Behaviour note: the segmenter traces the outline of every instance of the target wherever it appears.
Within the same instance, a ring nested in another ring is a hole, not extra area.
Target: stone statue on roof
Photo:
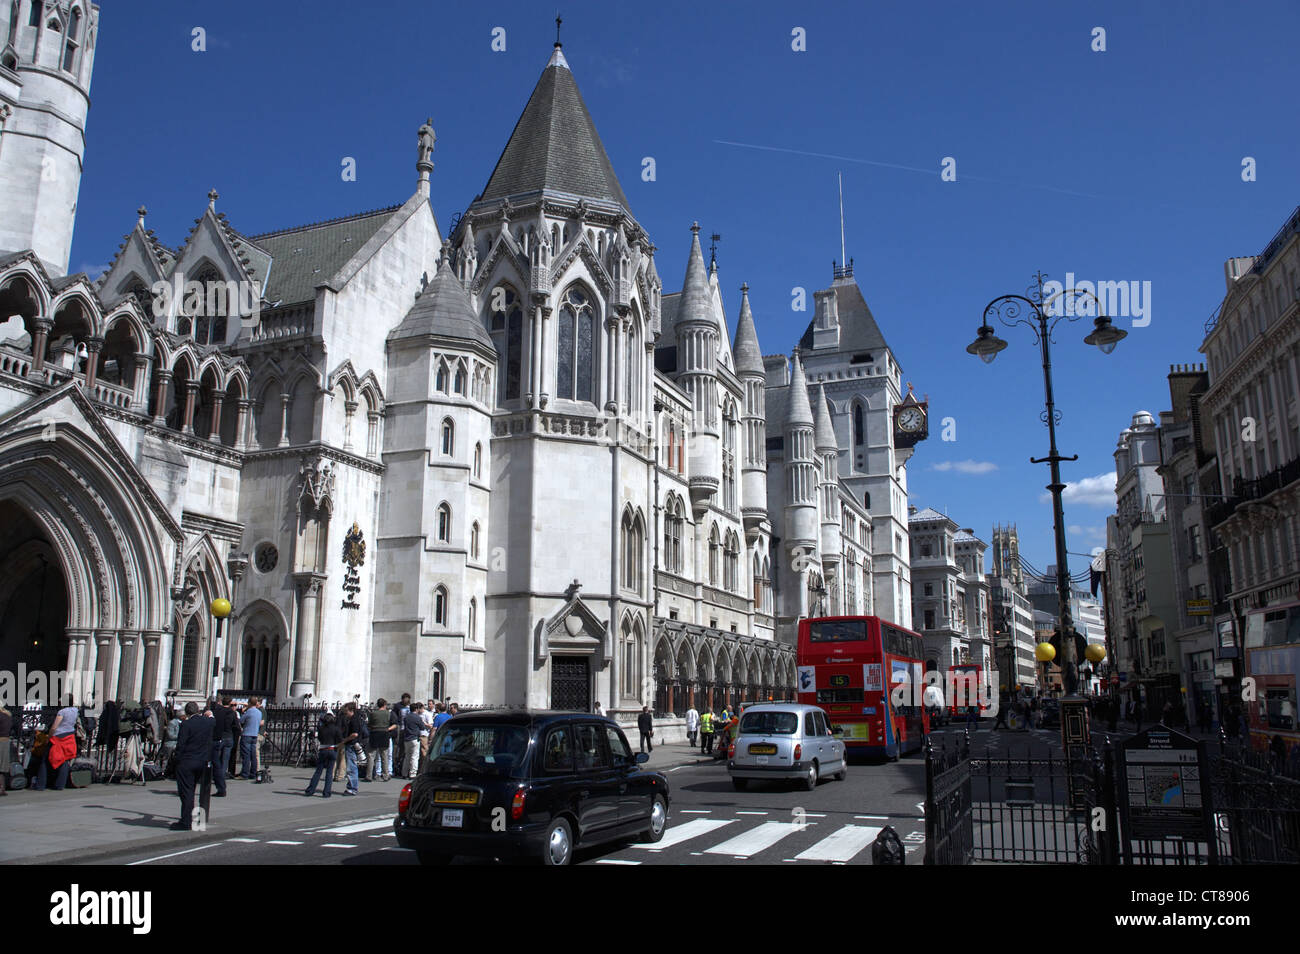
[[[437,139],[430,118],[418,129],[418,162],[432,164],[432,153]]]

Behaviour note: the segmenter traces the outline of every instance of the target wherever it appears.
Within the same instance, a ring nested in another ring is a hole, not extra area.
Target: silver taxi
[[[847,776],[846,748],[842,740],[835,737],[824,712],[816,706],[792,703],[771,703],[748,706],[741,716],[736,738],[728,750],[728,770],[735,790],[744,790],[752,779],[794,780],[810,791],[815,788],[820,777],[828,775],[840,781]]]

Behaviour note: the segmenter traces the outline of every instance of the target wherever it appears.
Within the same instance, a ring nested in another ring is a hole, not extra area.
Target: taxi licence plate
[[[474,792],[446,791],[436,791],[433,801],[437,804],[457,804],[476,805],[478,801],[478,794]]]
[[[458,828],[463,828],[463,809],[443,809],[441,815],[441,827]]]
[[[771,755],[776,754],[777,750],[776,745],[766,744],[753,744],[748,747],[748,753],[752,755]]]

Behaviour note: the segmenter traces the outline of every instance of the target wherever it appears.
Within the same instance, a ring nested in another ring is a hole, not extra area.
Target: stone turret
[[[841,550],[841,531],[838,492],[838,449],[835,439],[823,385],[819,383],[814,398],[815,438],[815,449],[818,462],[822,553],[828,576],[832,573],[829,564],[838,563]]]
[[[744,433],[744,452],[742,470],[742,512],[747,536],[752,544],[760,526],[767,520],[767,473],[765,392],[766,374],[748,296],[748,284],[742,284],[742,300],[733,347],[733,356],[737,376],[744,389],[743,429]]]
[[[676,324],[679,375],[678,383],[691,397],[694,409],[693,430],[689,450],[690,492],[694,509],[701,512],[716,496],[721,481],[721,451],[716,360],[718,348],[718,327],[711,305],[711,295],[698,235],[700,226],[696,222],[692,226],[692,241]]]
[[[798,348],[793,357],[785,427],[786,469],[785,542],[788,549],[801,548],[806,556],[816,552],[819,538],[817,496],[819,481],[814,444],[815,423],[808,397],[806,381]]]

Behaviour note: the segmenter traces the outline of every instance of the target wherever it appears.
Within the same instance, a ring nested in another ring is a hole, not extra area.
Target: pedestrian
[[[210,757],[215,791],[213,797],[225,797],[227,793],[227,769],[239,723],[238,717],[232,707],[232,700],[230,696],[222,696],[218,705],[212,707],[212,749]]]
[[[388,781],[391,773],[391,765],[389,754],[393,726],[392,713],[385,698],[381,697],[377,701],[376,706],[370,710],[368,717],[369,733],[369,741],[367,747],[369,770],[366,774],[365,781],[373,782],[376,776],[380,775],[384,781]]]
[[[6,786],[11,767],[10,740],[12,729],[12,716],[8,709],[0,704],[0,796],[7,795]]]
[[[317,762],[314,773],[304,794],[309,797],[314,795],[318,781],[324,776],[324,788],[323,797],[328,798],[332,795],[333,769],[338,755],[337,751],[343,737],[334,714],[327,711],[322,718],[317,734],[318,744]]]
[[[423,704],[416,702],[404,717],[402,738],[404,750],[403,766],[407,773],[406,778],[415,779],[421,753],[421,739],[422,733],[426,733],[427,729],[421,714]]]
[[[393,721],[397,728],[393,736],[394,748],[394,760],[396,767],[393,774],[402,777],[406,775],[404,746],[403,739],[403,728],[405,717],[409,713],[411,706],[409,693],[403,693],[397,705],[393,707],[394,716]]]
[[[978,729],[979,712],[980,711],[978,702],[976,700],[975,704],[966,706],[966,723],[968,729]]]
[[[713,714],[711,710],[706,708],[701,717],[701,736],[700,747],[702,753],[708,753],[712,751],[713,734]]]
[[[69,777],[72,760],[76,757],[77,750],[76,731],[78,712],[73,703],[73,698],[70,694],[66,700],[66,705],[59,710],[49,732],[49,746],[45,758],[41,760],[33,790],[44,790],[47,784],[48,770],[55,770],[54,790],[61,790],[65,788]]]
[[[1171,701],[1166,700],[1161,710],[1161,723],[1167,727],[1173,726],[1173,705]]]
[[[601,703],[597,700],[594,707],[594,714],[599,717],[604,717],[604,712]]]
[[[1280,734],[1275,734],[1270,741],[1269,748],[1270,763],[1273,770],[1276,774],[1281,774],[1285,771],[1287,752],[1285,742]]]
[[[427,759],[436,717],[444,714],[444,706],[440,702],[434,704],[433,708],[427,706],[421,707],[420,715],[424,728],[420,736],[419,748],[421,761]]]
[[[638,716],[638,726],[640,734],[640,751],[650,753],[653,747],[652,741],[653,733],[653,719],[648,706],[643,706],[642,712]]]
[[[213,729],[208,717],[199,714],[199,705],[191,700],[184,708],[184,718],[179,730],[175,749],[177,793],[182,803],[179,820],[170,826],[172,830],[193,830],[194,796],[196,783],[211,759],[213,751]]]
[[[355,702],[347,702],[343,708],[344,718],[340,727],[343,736],[342,743],[347,785],[343,794],[354,796],[359,794],[357,747],[362,735],[364,723]]]
[[[1007,711],[1010,701],[1008,696],[1002,695],[999,699],[999,703],[997,716],[993,727],[995,731],[999,726],[1006,728]]]
[[[334,772],[334,779],[336,783],[344,782],[347,776],[347,763],[344,753],[345,749],[349,747],[341,744],[338,750]],[[335,712],[336,722],[341,734],[346,735],[349,718],[342,705]]]
[[[253,697],[240,717],[240,751],[242,763],[242,769],[239,778],[255,781],[258,776],[257,741],[261,731],[262,713],[260,707],[260,699]]]
[[[690,747],[694,749],[696,745],[696,738],[700,723],[700,717],[698,712],[692,704],[688,709],[685,717],[686,725],[686,730]]]
[[[432,717],[432,728],[435,733],[444,723],[454,717],[455,703],[449,707],[445,708],[439,703],[439,711]]]

